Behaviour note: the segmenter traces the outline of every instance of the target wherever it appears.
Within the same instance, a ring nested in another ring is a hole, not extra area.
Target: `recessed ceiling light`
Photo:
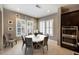
[[[50,12],[50,10],[46,11],[49,12]]]
[[[20,11],[20,8],[16,9],[19,11]]]

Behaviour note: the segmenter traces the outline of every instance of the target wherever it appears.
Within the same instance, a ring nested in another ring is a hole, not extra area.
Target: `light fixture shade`
[[[37,8],[41,8],[40,5],[36,5]]]

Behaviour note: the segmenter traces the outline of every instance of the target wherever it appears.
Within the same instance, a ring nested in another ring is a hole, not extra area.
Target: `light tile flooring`
[[[49,40],[48,43],[48,52],[45,48],[45,52],[44,55],[73,55],[74,51],[68,50],[70,49],[63,48],[57,45],[57,42],[53,40]],[[22,50],[22,41],[18,41],[18,44],[16,45],[12,48],[7,48],[0,51],[0,55],[24,55],[24,47]],[[40,50],[37,49],[33,51],[33,54],[36,55],[43,55],[41,48]]]

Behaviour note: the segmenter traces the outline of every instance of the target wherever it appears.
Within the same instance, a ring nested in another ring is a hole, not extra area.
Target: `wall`
[[[1,9],[0,12],[0,50],[2,47],[2,18]]]
[[[60,28],[60,25],[58,17],[58,14],[56,12],[55,14],[44,17],[39,19],[40,20],[50,20],[50,19],[54,20],[53,25],[54,29],[53,27],[53,30],[54,34],[53,32],[54,35],[52,39],[57,41],[60,40],[60,30],[59,32]]]
[[[3,47],[3,43],[2,32],[3,32],[2,29],[2,5],[0,5],[0,49],[1,51]]]
[[[22,14],[15,12],[5,9],[3,9],[4,13],[3,11],[4,17],[4,21],[3,19],[4,27],[4,33],[10,33],[14,36],[12,37],[18,39],[16,36],[16,17],[19,18],[27,20],[33,20],[34,22],[34,30],[35,30],[37,26],[36,25],[36,19],[32,17]],[[13,27],[13,31],[8,31],[8,27]],[[13,24],[9,25],[8,22],[10,20],[14,21],[13,22]],[[17,15],[18,13],[18,17]]]

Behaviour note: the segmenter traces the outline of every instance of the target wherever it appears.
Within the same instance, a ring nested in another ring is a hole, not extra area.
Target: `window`
[[[40,29],[39,27],[40,33],[41,31],[44,35],[45,33],[45,21],[40,21],[40,25],[39,23],[40,27],[39,25]]]
[[[16,18],[16,36],[18,37],[22,35],[26,35],[26,20],[22,19]]]
[[[27,36],[29,33],[33,33],[33,25],[34,25],[32,20],[27,20]]]
[[[40,20],[39,23],[39,28],[40,32],[42,32],[44,34],[50,34],[48,35],[53,36],[53,20]]]

